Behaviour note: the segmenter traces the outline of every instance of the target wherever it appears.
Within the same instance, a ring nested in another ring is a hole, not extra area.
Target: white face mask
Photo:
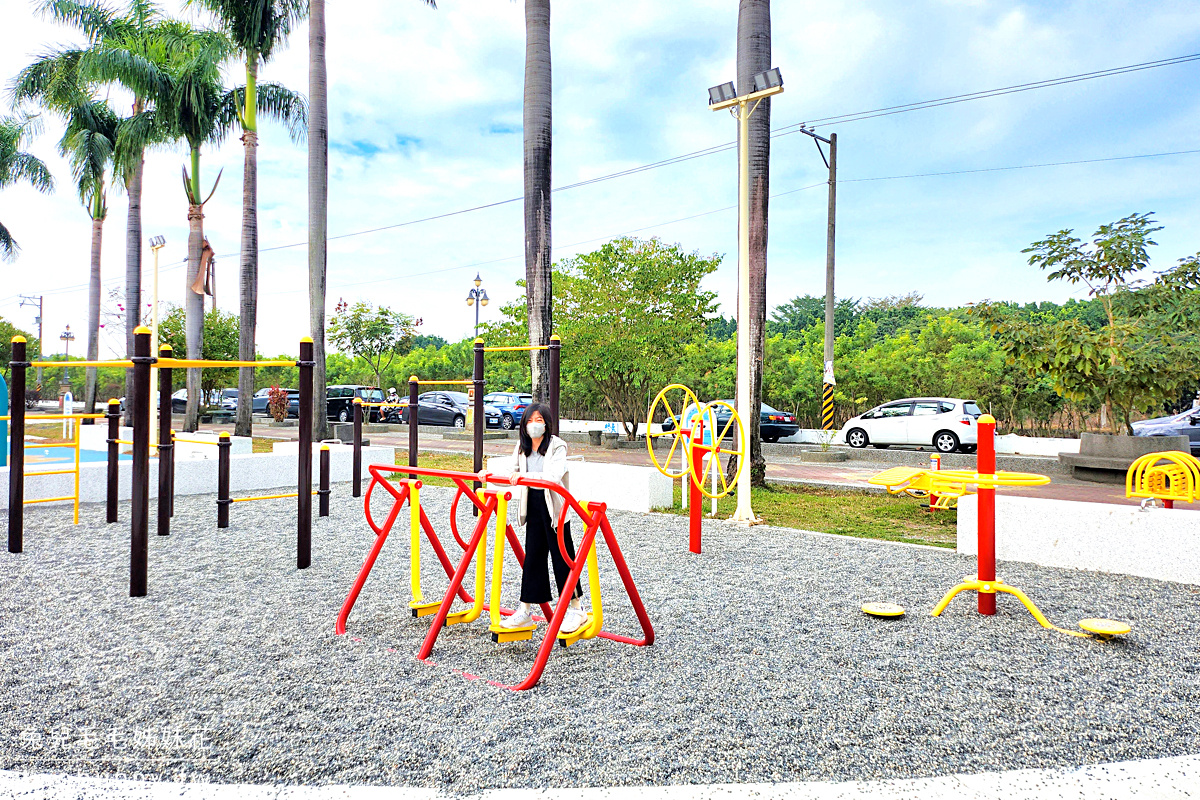
[[[527,426],[527,431],[530,437],[534,439],[542,437],[545,433],[546,427],[544,423],[540,422],[530,422]]]

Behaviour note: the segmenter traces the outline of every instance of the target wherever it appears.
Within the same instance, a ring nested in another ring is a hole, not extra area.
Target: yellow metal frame
[[[441,601],[426,601],[423,594],[421,584],[420,541],[421,531],[421,522],[420,489],[422,484],[420,480],[401,479],[409,487],[410,521],[410,599],[409,607],[414,618],[436,613]]]
[[[267,500],[294,498],[299,496],[298,492],[287,493],[271,495],[231,498],[230,502],[234,503]],[[319,493],[315,490],[310,493],[315,496]]]
[[[486,577],[487,553],[487,535],[482,535],[477,548],[475,570],[475,600],[470,608],[447,614],[445,622],[446,626],[457,624],[475,622],[482,614],[485,594],[487,590]],[[504,493],[495,493],[497,501],[496,526],[498,531],[502,533],[507,527],[507,500]],[[477,493],[480,499],[484,498],[486,490],[481,488]],[[414,545],[419,543],[414,534]],[[499,553],[502,560],[503,551]]]
[[[550,346],[499,346],[495,347],[483,347],[484,352],[500,352],[523,351],[532,351],[549,350]]]
[[[71,368],[78,367],[111,367],[132,368],[134,365],[132,361],[126,360],[117,360],[109,361],[95,360],[93,361],[65,361],[61,362],[55,361],[38,361],[30,362],[30,367],[57,367],[55,368],[67,367]]]
[[[414,381],[419,385],[474,385],[474,380],[467,379],[468,380],[420,380]],[[410,380],[409,383],[414,382]]]
[[[1091,633],[1066,629],[1053,625],[1028,597],[1018,588],[1005,584],[1003,580],[983,581],[969,576],[948,592],[931,612],[931,616],[939,616],[956,596],[964,591],[974,591],[985,594],[1007,593],[1017,598],[1043,628],[1056,631],[1069,636],[1081,638],[1091,638]]]
[[[980,474],[965,470],[933,470],[911,467],[898,466],[890,468],[871,477],[867,482],[872,485],[882,486],[891,494],[906,494],[913,497],[926,498],[931,493],[936,494],[935,507],[941,509],[956,508],[958,499],[967,494],[973,494],[979,486],[993,488],[1003,486],[1018,486],[1029,487],[1050,484],[1050,478],[1042,475],[1001,471],[990,475]]]
[[[295,361],[276,360],[272,361],[226,361],[199,359],[180,359],[163,357],[156,360],[155,366],[159,368],[217,368],[250,367],[295,367],[299,364]]]
[[[73,426],[73,438],[71,442],[51,443],[47,444],[24,442],[23,449],[63,448],[74,448],[74,467],[70,469],[24,471],[24,477],[74,474],[74,493],[70,496],[30,499],[23,500],[24,505],[66,501],[73,501],[73,518],[75,526],[79,524],[80,466],[81,436],[82,426],[77,424]],[[63,420],[103,419],[107,414],[55,414],[26,417],[26,424],[35,423],[46,419]],[[10,420],[12,415],[0,415],[0,420]],[[60,365],[65,362],[50,362]]]
[[[581,640],[592,639],[599,634],[603,626],[603,611],[599,577],[597,553],[597,539],[599,535],[599,530],[588,551],[586,564],[589,582],[589,594],[592,611],[587,614],[587,620],[576,630],[568,633],[560,632],[557,637],[563,646],[569,646]],[[588,503],[581,503],[584,510],[589,512]]]
[[[1178,500],[1191,503],[1200,495],[1200,460],[1184,452],[1169,451],[1148,454],[1138,458],[1128,468],[1126,480],[1126,498],[1135,497],[1174,501]]]

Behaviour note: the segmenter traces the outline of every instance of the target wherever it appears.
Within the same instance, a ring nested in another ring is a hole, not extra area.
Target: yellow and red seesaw
[[[978,493],[977,514],[977,573],[975,577],[967,576],[944,596],[930,614],[939,617],[957,595],[965,591],[976,591],[978,613],[989,616],[996,614],[996,593],[1007,593],[1017,598],[1041,626],[1070,636],[1106,640],[1132,630],[1126,622],[1090,617],[1079,622],[1080,632],[1053,625],[1022,590],[996,578],[995,496],[997,487],[1033,487],[1050,483],[1050,477],[1038,474],[997,471],[994,435],[997,421],[989,414],[984,414],[977,420],[978,444],[975,470],[925,470],[903,467],[889,469],[868,479],[868,483],[884,486],[891,494],[908,493],[923,497],[923,493],[956,499],[973,491]],[[866,603],[862,611],[875,616],[902,616],[904,608],[891,603]]]
[[[553,612],[547,604],[542,604],[543,616],[534,620],[550,622],[528,677],[514,686],[488,680],[493,685],[519,691],[530,689],[539,682],[556,640],[565,647],[584,639],[600,638],[644,647],[654,643],[654,631],[609,521],[605,503],[581,503],[557,482],[522,476],[500,488],[487,488],[489,474],[410,466],[369,465],[370,481],[365,500],[366,520],[377,536],[339,613],[335,627],[337,635],[345,634],[347,620],[388,536],[406,503],[409,507],[410,535],[410,609],[413,617],[433,615],[431,627],[418,652],[418,658],[428,664],[437,637],[446,626],[477,621],[485,610],[489,612],[489,631],[494,642],[504,643],[531,639],[536,627],[503,628],[500,620],[514,612],[501,606],[505,540],[511,546],[519,564],[523,566],[525,554],[508,519],[508,507],[516,487],[557,493],[565,502],[558,523],[558,548],[571,570]],[[597,558],[597,538],[602,536],[643,630],[640,638],[605,631]],[[421,476],[448,478],[458,487],[450,508],[450,529],[463,554],[457,565],[453,567],[420,502]],[[422,592],[420,556],[421,534],[426,535],[450,581],[441,601],[426,601]],[[569,633],[560,632],[562,621],[586,565],[592,609],[583,625]],[[468,497],[480,513],[469,540],[464,540],[457,531],[457,505],[461,497]],[[564,525],[568,511],[574,511],[586,527],[575,557],[571,558],[564,541]],[[371,513],[371,498],[376,486],[382,486],[394,500],[382,526],[375,523]],[[488,526],[495,517],[491,593],[485,604]],[[474,597],[464,589],[463,583],[473,561],[475,565]],[[457,597],[469,607],[453,612],[452,608]],[[464,678],[473,679],[480,677],[460,670]],[[486,488],[474,489],[475,481]]]

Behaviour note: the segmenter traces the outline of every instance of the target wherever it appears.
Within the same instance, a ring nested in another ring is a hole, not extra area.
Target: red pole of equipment
[[[701,524],[703,497],[696,478],[689,474],[688,479],[689,503],[689,549],[692,554],[701,554]],[[703,458],[707,451],[703,445],[703,423],[701,420],[692,431],[697,435],[691,438],[691,457],[693,462],[695,475],[703,475]]]
[[[996,578],[995,535],[995,487],[979,485],[978,490],[978,579],[982,582],[994,582]],[[994,437],[996,421],[990,414],[985,414],[977,420],[978,438],[977,463],[976,473],[981,476],[993,476],[996,470],[996,459]],[[996,594],[989,592],[977,592],[979,614],[992,615],[996,614]]]
[[[933,471],[940,471],[941,467],[941,456],[935,453],[930,455],[930,469]],[[930,513],[934,512],[936,508],[937,496],[934,492],[930,491],[929,494],[929,511]]]

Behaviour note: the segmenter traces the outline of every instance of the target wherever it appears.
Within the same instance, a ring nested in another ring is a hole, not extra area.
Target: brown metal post
[[[219,434],[218,444],[218,487],[217,510],[217,528],[228,528],[231,502],[230,496],[231,450],[231,440],[228,433],[223,432]]]
[[[330,515],[330,497],[331,491],[330,487],[331,455],[329,446],[323,444],[320,449],[318,494],[319,502],[319,516],[326,517]]]
[[[361,497],[362,437],[363,422],[361,398],[355,397],[353,401],[353,432],[352,497]]]
[[[409,436],[408,449],[408,466],[413,467],[418,466],[419,432],[419,403],[418,399],[419,387],[419,379],[415,376],[410,376],[409,383],[409,401],[408,432]],[[415,480],[417,476],[410,473],[409,480]]]
[[[473,386],[474,390],[473,427],[473,471],[478,474],[483,470],[483,457],[485,421],[483,396],[485,392],[484,361],[484,341],[480,338],[476,338],[473,347]],[[482,483],[475,481],[472,485],[477,492]],[[478,508],[473,505],[472,506],[478,516]]]
[[[157,535],[166,536],[170,534],[170,520],[173,515],[174,433],[171,427],[172,417],[172,369],[168,367],[158,369],[159,386],[158,445],[158,492],[157,515]],[[168,344],[161,344],[159,350],[159,359],[173,358],[173,348]],[[149,400],[145,405],[135,407],[135,409],[149,409]],[[149,414],[138,410],[139,414]]]
[[[12,377],[10,400],[11,409],[10,414],[9,505],[8,552],[21,553],[23,549],[24,463],[25,397],[26,371],[31,364],[26,359],[27,344],[24,336],[14,336],[11,341],[10,373]]]
[[[312,460],[313,408],[314,343],[311,338],[305,337],[300,342],[299,379],[299,435],[297,511],[298,515],[297,542],[297,569],[305,569],[311,565]]]
[[[557,334],[550,336],[549,347],[549,403],[553,418],[550,433],[557,435],[560,430],[560,365],[561,341]]]
[[[138,411],[134,416],[132,476],[130,582],[130,597],[144,597],[147,593],[149,503],[149,449],[150,433],[149,414]],[[150,401],[151,366],[156,360],[151,355],[151,331],[144,326],[138,326],[135,331],[133,390],[133,409],[148,410]]]
[[[106,522],[110,524],[118,521],[119,456],[119,446],[118,441],[120,433],[120,400],[110,398],[106,412],[108,425],[107,452],[107,493]]]

